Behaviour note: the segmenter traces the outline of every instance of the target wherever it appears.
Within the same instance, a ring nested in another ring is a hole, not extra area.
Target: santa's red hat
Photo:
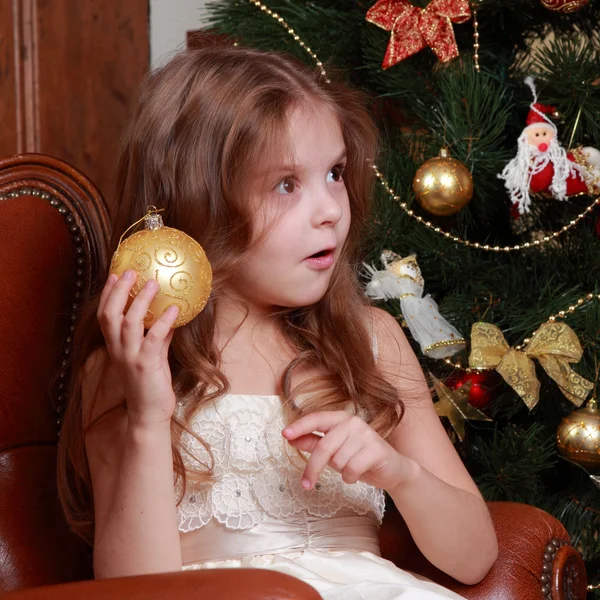
[[[549,124],[554,127],[554,125],[545,115],[555,113],[555,107],[538,103],[535,103],[531,105],[529,113],[527,117],[526,124],[528,126],[535,124]]]
[[[533,78],[527,77],[525,80],[525,84],[530,88],[533,94],[533,101],[530,105],[530,110],[527,117],[525,130],[533,126],[537,127],[544,126],[556,131],[556,126],[546,115],[551,114],[555,111],[555,107],[538,103],[537,102],[537,94],[534,83]]]

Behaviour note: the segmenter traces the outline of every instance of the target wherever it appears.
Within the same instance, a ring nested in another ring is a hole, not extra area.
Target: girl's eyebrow
[[[271,170],[267,171],[268,174],[277,174],[282,172],[293,171],[297,169],[301,165],[295,164],[289,165],[280,165]],[[334,163],[338,163],[343,160],[347,157],[347,151],[345,148],[335,160]]]

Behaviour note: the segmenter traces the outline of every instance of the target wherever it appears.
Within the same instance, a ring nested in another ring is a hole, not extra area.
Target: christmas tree
[[[381,183],[377,187],[372,225],[365,247],[365,262],[372,266],[369,277],[394,276],[404,267],[421,269],[426,292],[437,302],[439,312],[466,340],[466,349],[448,356],[460,347],[449,340],[445,358],[428,351],[403,316],[401,295],[372,293],[379,305],[395,315],[404,326],[426,373],[434,375],[439,395],[458,403],[461,398],[486,414],[471,411],[466,422],[460,418],[447,429],[486,499],[529,503],[550,512],[563,523],[586,562],[591,583],[600,582],[600,492],[592,477],[599,442],[588,447],[587,462],[558,451],[557,430],[566,445],[570,426],[560,423],[597,390],[600,344],[600,179],[600,107],[600,3],[596,0],[428,0],[382,0],[371,4],[347,0],[286,1],[282,0],[221,0],[208,5],[211,27],[247,46],[289,52],[310,65],[322,61],[326,74],[334,73],[368,92],[385,144],[377,168]],[[600,440],[597,413],[589,411],[589,430]],[[388,254],[384,265],[380,258],[385,249],[403,258],[415,254],[418,266]],[[573,366],[551,364],[556,353],[569,355]],[[444,147],[449,155],[432,162]]]

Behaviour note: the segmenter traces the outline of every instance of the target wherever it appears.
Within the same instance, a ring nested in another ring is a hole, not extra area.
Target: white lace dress
[[[190,428],[210,444],[215,457],[217,482],[213,485],[190,482],[178,511],[184,570],[190,569],[254,567],[274,570],[294,576],[313,586],[325,600],[439,600],[443,598],[458,600],[460,596],[436,584],[402,570],[380,556],[379,529],[384,511],[384,492],[362,482],[347,485],[337,472],[327,466],[314,490],[306,490],[299,484],[304,464],[281,434],[284,424],[280,398],[276,396],[240,395],[227,394],[195,415]],[[210,464],[206,450],[191,436],[185,433],[181,445]],[[188,468],[191,463],[184,450],[183,456]]]

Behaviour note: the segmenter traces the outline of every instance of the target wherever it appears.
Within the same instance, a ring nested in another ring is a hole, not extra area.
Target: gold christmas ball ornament
[[[143,325],[149,329],[169,306],[174,304],[179,307],[179,314],[173,328],[187,324],[203,310],[210,296],[212,280],[212,272],[210,264],[202,247],[196,240],[179,230],[164,226],[161,216],[152,206],[144,218],[144,229],[121,241],[111,261],[110,272],[120,276],[129,268],[137,272],[138,278],[130,293],[129,305],[151,277],[159,283],[159,290],[150,305]]]
[[[591,475],[600,473],[600,412],[595,399],[590,399],[585,407],[574,411],[563,419],[557,430],[557,445],[559,453],[568,460],[577,464],[582,467]]]
[[[427,160],[416,172],[413,182],[413,188],[418,202],[428,212],[437,216],[448,216],[456,214],[471,200],[473,193],[473,182],[471,174],[468,168],[458,160],[451,158],[447,149],[442,148],[438,157]]]
[[[567,14],[575,12],[579,10],[588,4],[590,0],[541,0],[542,6],[552,11]]]

